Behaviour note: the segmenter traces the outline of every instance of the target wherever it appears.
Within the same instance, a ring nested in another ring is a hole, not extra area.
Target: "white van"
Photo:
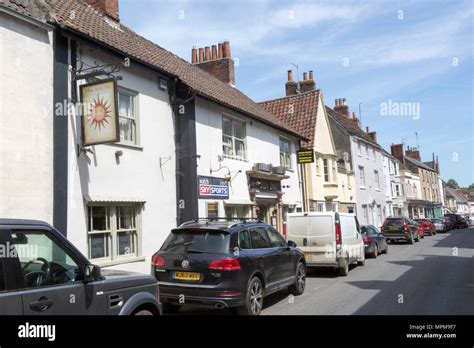
[[[347,275],[350,264],[357,263],[364,266],[365,261],[365,257],[363,237],[361,236],[359,224],[355,215],[353,214],[333,212],[307,212],[305,213],[290,213],[287,217],[287,228],[286,239],[295,243],[304,252],[306,261],[307,267],[332,267],[336,269],[340,275]]]

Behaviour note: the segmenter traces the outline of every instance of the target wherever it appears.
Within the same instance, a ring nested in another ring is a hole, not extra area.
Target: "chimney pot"
[[[211,59],[210,52],[210,47],[208,46],[206,47],[205,48],[205,61],[209,61]]]
[[[309,73],[309,80],[314,80],[314,75],[313,70],[310,70]]]
[[[288,70],[287,72],[288,80],[286,81],[293,81],[292,70]]]
[[[230,44],[227,40],[223,42],[223,58],[229,58],[231,57],[230,48]]]
[[[223,58],[223,45],[222,43],[218,43],[218,58]]]
[[[216,45],[212,45],[212,60],[216,60],[217,58],[217,47]]]
[[[366,126],[366,133],[369,133],[369,128],[370,127]]]
[[[204,48],[200,47],[202,48],[199,48],[199,63],[205,62],[204,61]]]
[[[343,105],[347,105],[347,101],[346,98],[343,98]]]
[[[192,64],[196,64],[198,60],[197,54],[197,50],[194,46],[192,49]]]
[[[335,107],[339,106],[339,101],[336,97],[335,102]]]
[[[306,81],[307,79],[307,74],[305,71],[303,74],[303,80]]]

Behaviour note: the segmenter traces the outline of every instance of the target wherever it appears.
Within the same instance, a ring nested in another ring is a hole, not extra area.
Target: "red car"
[[[435,226],[430,220],[426,219],[415,219],[415,221],[422,227],[422,231],[423,235],[425,233],[431,236],[436,234],[436,228]]]
[[[420,240],[420,238],[423,239],[424,237],[424,233],[423,228],[421,223],[416,221],[413,221],[414,225],[417,227],[418,231],[418,236]]]

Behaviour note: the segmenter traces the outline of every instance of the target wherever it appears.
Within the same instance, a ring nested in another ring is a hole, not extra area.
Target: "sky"
[[[361,114],[362,128],[377,132],[377,140],[388,152],[392,143],[403,143],[411,147],[419,146],[423,161],[431,161],[434,153],[439,159],[442,179],[454,178],[462,187],[474,183],[474,123],[473,119],[474,33],[474,2],[470,0],[443,1],[439,0],[362,0],[356,1],[340,0],[286,1],[252,0],[215,1],[203,0],[119,0],[121,22],[162,47],[190,61],[192,46],[203,48],[229,39],[232,57],[235,61],[236,87],[256,101],[279,98],[284,96],[288,70],[292,69],[294,78],[302,79],[302,73],[313,69],[317,88],[321,89],[326,105],[333,107],[335,98],[345,97],[351,111]]]

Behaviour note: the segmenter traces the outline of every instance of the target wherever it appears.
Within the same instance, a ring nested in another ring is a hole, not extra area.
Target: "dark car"
[[[466,221],[461,215],[457,214],[445,214],[444,216],[450,219],[452,219],[451,220],[453,224],[453,229],[458,229],[465,228],[469,227],[469,225]]]
[[[306,265],[303,252],[292,242],[286,242],[282,235],[269,225],[258,221],[239,221],[201,219],[182,224],[179,228],[173,229],[161,248],[152,258],[152,274],[159,280],[160,296],[165,311],[173,312],[178,310],[180,306],[191,305],[209,306],[217,308],[235,307],[239,314],[258,315],[262,309],[264,297],[277,291],[288,288],[294,295],[300,295],[304,292],[306,276]]]
[[[375,226],[371,225],[361,226],[361,235],[362,233],[365,249],[365,254],[370,255],[376,259],[379,253],[388,253],[388,245],[384,234],[378,230]]]
[[[417,226],[408,218],[403,216],[387,217],[381,228],[382,232],[385,236],[387,242],[399,241],[401,240],[405,241],[410,244],[414,244],[414,241],[419,241],[420,237]]]
[[[7,246],[4,250],[8,253],[0,257],[0,315],[31,315],[35,314],[60,315],[161,315],[161,306],[159,302],[158,285],[156,279],[148,275],[130,275],[115,271],[109,276],[103,276],[99,267],[91,264],[63,235],[47,223],[33,220],[12,220],[0,219],[0,245]]]
[[[416,219],[414,220],[420,224],[422,228],[423,234],[428,234],[426,235],[432,236],[436,234],[436,228],[434,224],[428,219]]]

